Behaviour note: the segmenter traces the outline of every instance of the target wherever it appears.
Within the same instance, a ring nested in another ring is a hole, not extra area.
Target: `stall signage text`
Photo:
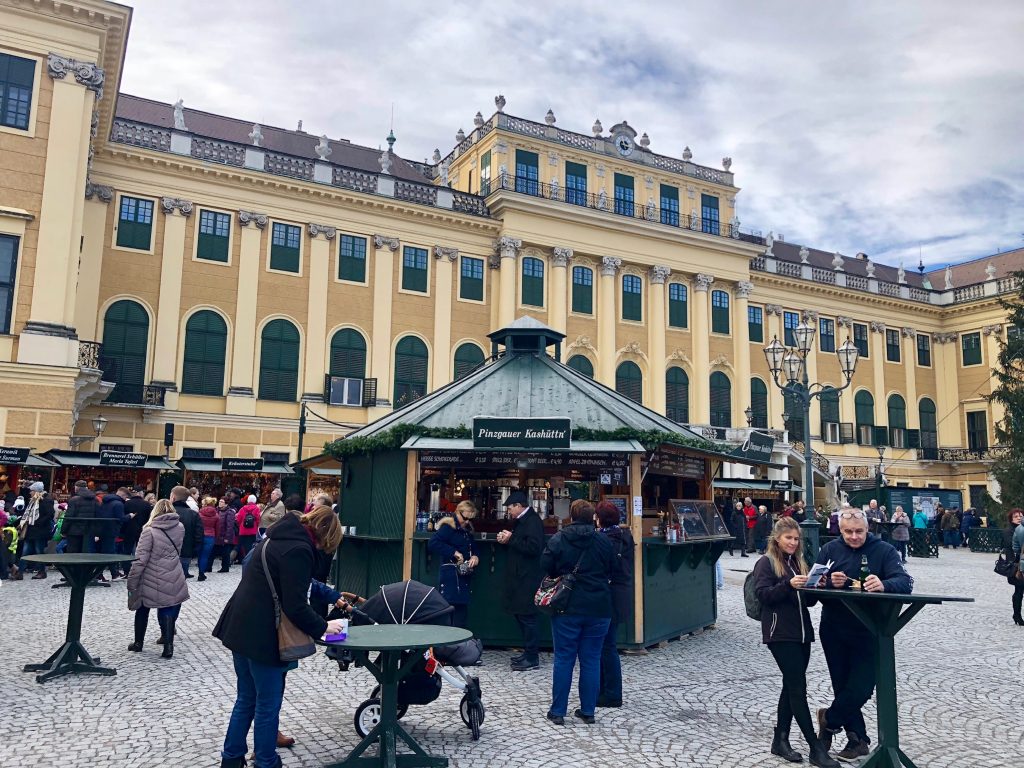
[[[566,449],[570,448],[571,422],[569,418],[503,418],[477,417],[473,420],[473,448],[530,449]]]
[[[560,469],[599,470],[615,468],[624,468],[629,466],[629,457],[623,455],[585,452],[569,453],[491,452],[487,451],[473,452],[453,452],[419,451],[420,465],[433,467],[444,466],[463,468],[512,469]]]
[[[774,445],[774,438],[768,435],[753,431],[751,431],[742,445],[730,452],[729,455],[750,460],[760,461],[764,463],[770,463],[771,456]]]
[[[264,466],[264,458],[249,459],[235,458],[225,458],[221,460],[222,467],[222,471],[247,472],[259,472],[263,470]]]
[[[0,464],[22,464],[26,463],[30,450],[29,448],[0,447]]]
[[[791,490],[793,484],[791,480],[770,480],[770,490],[777,491],[787,491]]]
[[[148,455],[143,453],[131,453],[115,451],[102,451],[100,454],[100,466],[127,467],[144,467],[148,459]]]
[[[706,460],[701,457],[684,455],[660,451],[654,455],[649,464],[649,470],[657,474],[696,479],[703,479],[705,472]]]

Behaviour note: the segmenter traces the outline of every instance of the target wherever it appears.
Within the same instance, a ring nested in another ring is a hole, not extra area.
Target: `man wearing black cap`
[[[538,514],[529,506],[527,495],[519,490],[510,494],[504,503],[512,520],[512,531],[500,531],[496,541],[509,547],[506,563],[503,602],[504,609],[515,617],[523,636],[524,644],[524,654],[511,660],[512,671],[523,671],[539,667],[539,647],[536,608],[534,604],[534,596],[541,580],[540,557],[544,549],[545,543],[543,524]]]

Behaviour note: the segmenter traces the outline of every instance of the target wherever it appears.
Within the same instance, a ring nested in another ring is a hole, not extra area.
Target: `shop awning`
[[[311,474],[321,476],[331,476],[340,477],[342,472],[342,468],[316,467],[309,467],[308,470]]]
[[[646,453],[644,448],[638,441],[630,440],[592,441],[572,440],[569,449],[554,449],[549,451],[538,449],[529,451],[534,453]],[[473,439],[436,438],[425,436],[416,436],[411,438],[402,445],[402,449],[409,450],[425,450],[474,452]],[[501,449],[495,448],[486,451],[497,452]],[[520,448],[515,452],[521,452]]]
[[[24,466],[45,469],[53,468],[59,465],[40,456],[29,455],[23,465]]]
[[[791,491],[802,492],[803,487],[795,484],[787,488],[772,488],[772,481],[760,479],[713,479],[713,487],[717,489],[752,490],[775,492]]]
[[[79,466],[96,467],[107,466],[101,464],[99,452],[81,452],[57,450],[46,451],[44,458],[61,466]],[[177,468],[162,457],[156,456],[148,456],[144,465],[135,469],[142,469],[166,471],[172,471]]]
[[[176,466],[187,471],[194,471],[220,473],[220,472],[242,474],[247,472],[240,470],[224,470],[222,466],[222,460],[218,458],[183,458],[176,461]],[[251,474],[271,474],[288,475],[294,473],[291,467],[286,463],[265,462],[261,469],[255,470]]]

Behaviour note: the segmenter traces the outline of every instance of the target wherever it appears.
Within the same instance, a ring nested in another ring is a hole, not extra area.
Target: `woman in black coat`
[[[1024,511],[1014,508],[1009,513],[1008,527],[1003,530],[1003,537],[1004,555],[1007,559],[1019,564],[1021,560],[1021,551],[1014,551],[1013,541],[1016,530],[1024,518]],[[1015,588],[1012,596],[1013,618],[1014,623],[1020,626],[1024,626],[1024,617],[1022,617],[1022,603],[1024,603],[1024,580],[1017,578],[1016,571],[1007,578],[1008,583]]]
[[[839,763],[832,759],[817,738],[807,702],[806,675],[814,633],[807,607],[814,601],[796,590],[806,585],[808,568],[803,553],[800,525],[790,517],[782,517],[774,526],[767,545],[767,554],[756,563],[752,575],[758,600],[761,604],[762,642],[768,646],[783,676],[783,685],[777,707],[777,723],[770,752],[792,762],[801,762],[803,757],[790,746],[789,734],[794,717],[810,748],[810,764],[824,768],[839,768]]]
[[[222,752],[221,768],[240,768],[245,765],[248,731],[253,727],[256,764],[260,766],[281,766],[276,752],[279,716],[283,696],[285,675],[291,665],[280,660],[273,599],[263,563],[263,553],[284,615],[299,629],[314,638],[341,631],[341,620],[327,621],[313,612],[307,600],[318,551],[332,554],[341,542],[341,531],[337,516],[327,507],[319,507],[301,518],[289,514],[271,528],[257,551],[243,574],[240,582],[221,615],[212,633],[232,652],[237,681],[237,693]]]
[[[600,533],[606,536],[612,545],[614,565],[610,583],[612,602],[612,617],[602,646],[600,684],[596,707],[620,707],[622,703],[622,675],[616,640],[618,625],[631,619],[634,593],[634,540],[628,527],[621,527],[618,508],[610,502],[602,501],[596,506],[596,511]]]
[[[439,557],[439,592],[453,608],[452,626],[468,628],[468,607],[470,599],[470,583],[472,572],[478,565],[480,559],[474,554],[471,521],[478,513],[472,502],[464,500],[457,505],[454,515],[442,517],[437,521],[434,534],[428,542],[428,550]]]
[[[45,554],[48,543],[52,537],[55,511],[53,498],[45,492],[44,483],[36,482],[31,485],[25,509],[20,522],[22,540],[24,543],[22,556],[30,555]],[[46,566],[42,564],[35,564],[37,573],[32,579],[45,579],[47,575]],[[33,565],[21,559],[19,576]]]

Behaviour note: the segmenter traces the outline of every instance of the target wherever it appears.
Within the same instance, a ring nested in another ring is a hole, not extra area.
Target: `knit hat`
[[[25,501],[23,496],[18,496],[15,501],[13,505],[14,509],[25,508]]]
[[[44,484],[39,481],[30,484],[30,491],[35,492],[44,492],[45,488]]]
[[[247,499],[247,503],[250,504],[255,504],[257,501],[257,497],[254,495],[250,494]]]

